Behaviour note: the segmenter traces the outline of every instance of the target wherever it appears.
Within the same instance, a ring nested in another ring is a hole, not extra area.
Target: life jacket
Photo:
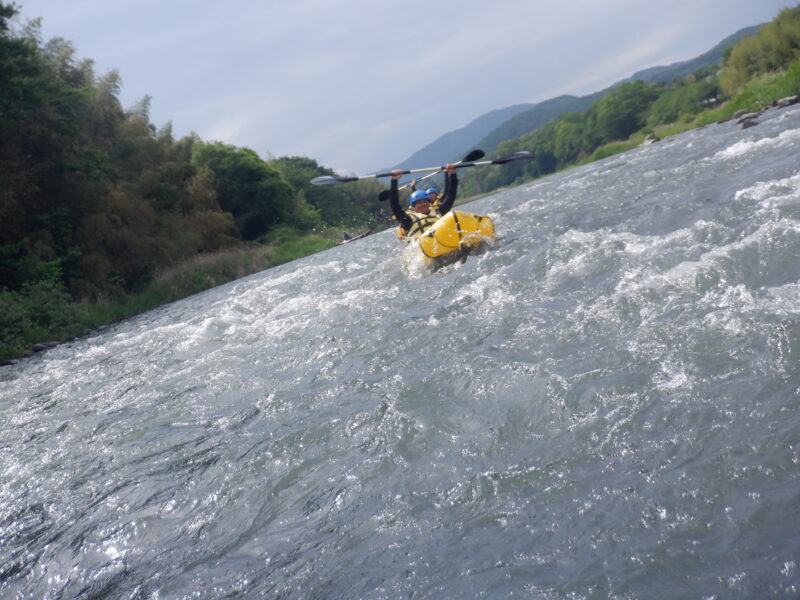
[[[397,234],[400,239],[407,241],[415,239],[421,235],[435,223],[441,216],[436,210],[431,209],[429,214],[418,213],[411,210],[405,212],[413,221],[409,230],[407,232],[402,226],[397,230]]]

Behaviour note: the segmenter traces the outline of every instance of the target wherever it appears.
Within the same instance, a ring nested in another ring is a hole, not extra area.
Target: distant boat
[[[344,239],[336,244],[337,246],[345,244],[365,237],[371,233],[371,229],[355,236],[351,236],[344,232],[345,239]]]

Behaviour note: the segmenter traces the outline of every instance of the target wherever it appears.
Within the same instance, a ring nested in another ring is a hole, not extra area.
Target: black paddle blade
[[[475,149],[463,158],[460,162],[472,162],[476,161],[485,156],[484,151],[479,149]]]
[[[532,160],[534,156],[530,151],[519,151],[496,159],[482,161],[478,161],[456,164],[457,168],[463,168],[490,165],[501,165],[513,162],[528,160]]]

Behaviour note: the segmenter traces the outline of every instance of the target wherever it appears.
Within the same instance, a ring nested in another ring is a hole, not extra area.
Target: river
[[[405,248],[388,231],[250,276],[145,314],[0,370],[0,597],[10,599],[394,599],[398,598],[673,599],[798,598],[800,592],[800,108],[767,110],[756,127],[742,130],[734,121],[716,124],[492,195],[462,208],[492,216],[500,236],[488,251],[429,275],[401,260]]]

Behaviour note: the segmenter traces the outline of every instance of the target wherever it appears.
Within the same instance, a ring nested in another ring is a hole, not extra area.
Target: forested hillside
[[[597,159],[634,147],[643,141],[647,133],[660,137],[727,118],[740,109],[760,110],[779,98],[800,94],[800,6],[783,10],[775,20],[759,28],[755,34],[744,38],[729,50],[721,68],[703,68],[677,81],[648,83],[641,80],[627,82],[613,88],[594,102],[584,111],[565,114],[549,121],[535,131],[501,143],[492,156],[497,157],[520,150],[531,150],[537,156],[535,161],[510,165],[506,167],[477,170],[464,174],[462,188],[464,194],[482,193],[543,176],[576,164]]]
[[[592,103],[606,94],[612,88],[629,81],[642,80],[648,83],[666,83],[682,79],[699,70],[720,65],[726,52],[741,39],[756,32],[759,26],[752,26],[743,29],[726,38],[707,52],[695,58],[665,66],[658,66],[639,71],[633,75],[603,90],[580,97],[565,95],[532,104],[522,104],[491,112],[481,116],[464,127],[441,136],[399,164],[397,168],[413,168],[421,164],[441,164],[462,156],[471,149],[477,147],[489,152],[495,150],[500,143],[529,133],[542,126],[548,121],[566,113],[585,111]]]
[[[443,164],[464,155],[468,150],[474,147],[476,142],[519,113],[527,111],[536,105],[530,104],[521,104],[491,111],[479,117],[460,129],[446,133],[425,146],[397,165],[393,168],[406,169],[415,168],[421,165],[430,165]]]
[[[537,129],[549,121],[565,113],[578,112],[585,110],[597,99],[606,92],[598,92],[590,95],[580,97],[565,95],[542,102],[529,109],[519,113],[492,131],[477,143],[477,147],[489,152],[495,150],[501,143]]]

